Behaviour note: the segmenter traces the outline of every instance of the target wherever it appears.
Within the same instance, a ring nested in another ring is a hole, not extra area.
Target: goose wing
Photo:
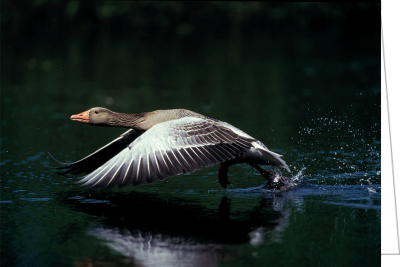
[[[190,117],[186,117],[175,120],[168,121],[157,124],[148,130],[136,139],[119,153],[108,161],[103,165],[84,177],[78,183],[94,188],[102,187],[108,189],[115,186],[124,187],[131,184],[138,185],[145,183],[150,183],[183,173],[189,173],[202,168],[234,158],[239,155],[246,152],[256,140],[248,136],[242,136],[228,128],[215,122],[205,119]]]
[[[259,159],[258,160],[254,159],[254,163],[271,165],[286,169],[289,172],[291,172],[285,161],[281,157],[281,155],[270,150],[261,142],[258,140],[252,143],[252,148],[247,152],[246,157],[252,157],[252,154],[256,155]],[[228,123],[219,121],[217,123],[222,126],[231,130],[239,135],[243,138],[246,137],[252,139],[254,139],[246,133]]]
[[[130,129],[111,142],[89,155],[82,159],[72,163],[63,163],[54,158],[49,152],[49,154],[53,159],[59,163],[68,166],[60,167],[55,168],[60,169],[66,170],[61,174],[69,174],[67,173],[76,174],[87,174],[98,168],[115,156],[123,150],[145,131],[135,129]]]

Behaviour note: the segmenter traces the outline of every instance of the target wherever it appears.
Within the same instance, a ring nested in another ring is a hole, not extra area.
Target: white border
[[[381,128],[381,179],[382,183],[381,194],[381,207],[381,255],[400,255],[399,227],[398,218],[398,205],[396,192],[395,190],[396,186],[394,166],[392,131],[390,113],[388,89],[388,79],[386,61],[385,46],[383,32],[383,1],[381,1]],[[381,263],[383,267],[383,256],[381,256]]]

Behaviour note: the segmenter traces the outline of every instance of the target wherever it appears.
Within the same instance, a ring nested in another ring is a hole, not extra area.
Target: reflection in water
[[[181,203],[188,200],[176,198],[168,200],[168,207],[165,206],[165,200],[160,199],[153,195],[135,193],[134,198],[130,195],[108,197],[110,202],[105,202],[101,195],[91,196],[90,200],[80,197],[70,197],[68,202],[76,208],[91,214],[97,215],[101,212],[103,219],[101,224],[89,230],[89,234],[100,238],[106,241],[107,246],[125,256],[128,261],[132,261],[142,266],[218,266],[221,261],[229,260],[233,256],[237,254],[237,245],[242,244],[261,245],[264,241],[266,232],[277,232],[273,236],[275,241],[279,241],[279,235],[288,224],[289,212],[284,210],[282,201],[285,201],[283,196],[275,196],[273,192],[263,197],[262,191],[258,191],[259,199],[257,205],[244,212],[232,212],[231,207],[233,199],[227,196],[222,197],[216,210],[203,208],[193,203],[185,203],[184,208]],[[134,203],[146,203],[144,207],[140,208]],[[128,211],[126,208],[126,203],[132,203]],[[166,207],[169,212],[165,212]]]
[[[107,240],[107,245],[114,250],[121,253],[127,258],[142,266],[218,266],[220,261],[224,258],[223,253],[225,249],[224,245],[211,243],[207,244],[200,243],[192,239],[184,237],[176,237],[163,234],[152,234],[152,232],[144,232],[138,231],[135,233],[117,228],[110,229],[102,227],[98,227],[91,230],[89,233],[100,238]]]
[[[153,234],[151,231],[147,232],[137,231],[134,233],[125,229],[115,228],[96,227],[88,232],[90,234],[105,240],[107,245],[112,249],[120,253],[126,257],[128,261],[132,261],[144,266],[218,266],[221,261],[229,259],[229,254],[234,254],[237,250],[232,246],[227,244],[209,243],[201,243],[194,239],[181,236],[171,236],[167,234]],[[259,227],[254,230],[249,232],[249,244],[256,246],[264,242],[265,227]],[[273,231],[277,233],[272,241],[276,242],[280,242],[280,235],[287,225],[289,212],[286,212]]]

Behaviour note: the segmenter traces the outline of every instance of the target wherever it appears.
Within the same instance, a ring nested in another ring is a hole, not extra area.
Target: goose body
[[[71,120],[93,125],[130,128],[126,132],[105,146],[86,157],[73,163],[61,163],[68,166],[60,167],[67,171],[63,173],[86,174],[79,182],[85,187],[109,189],[117,185],[121,187],[150,183],[183,173],[189,173],[220,162],[218,173],[218,180],[225,189],[230,182],[227,177],[228,167],[234,164],[246,162],[257,169],[264,177],[271,181],[275,181],[280,179],[276,173],[263,169],[259,165],[270,165],[283,168],[290,172],[289,168],[279,154],[271,151],[262,143],[239,129],[225,122],[210,118],[192,111],[182,109],[160,110],[146,113],[132,114],[117,113],[107,109],[99,107],[71,116]]]

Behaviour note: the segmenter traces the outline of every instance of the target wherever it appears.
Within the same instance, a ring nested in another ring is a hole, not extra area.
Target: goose
[[[117,138],[86,157],[73,163],[63,163],[57,160],[49,153],[54,160],[66,166],[56,168],[63,169],[63,174],[84,174],[77,183],[84,187],[109,189],[117,185],[121,188],[130,185],[140,185],[144,183],[151,183],[184,173],[190,173],[208,166],[219,163],[217,177],[221,186],[226,189],[227,185],[231,183],[228,178],[228,169],[232,164],[247,163],[252,166],[271,183],[286,183],[289,179],[276,172],[264,169],[259,165],[269,165],[282,168],[291,171],[280,155],[269,150],[263,143],[228,123],[214,119],[192,111],[184,109],[157,110],[150,112],[131,114],[114,112],[106,108],[100,107],[95,107],[84,112],[70,116],[70,120],[96,126],[123,127],[129,129]]]

